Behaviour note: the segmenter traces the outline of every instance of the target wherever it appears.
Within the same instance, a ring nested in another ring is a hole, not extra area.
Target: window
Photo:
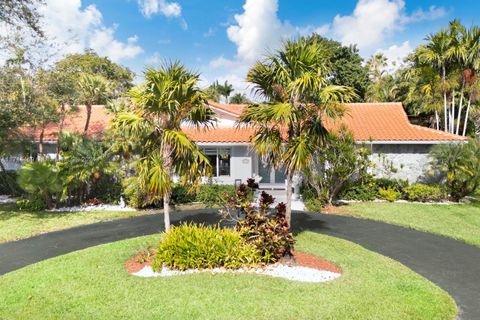
[[[229,148],[203,148],[202,151],[206,156],[209,160],[212,167],[212,176],[230,176],[230,163],[231,153]]]

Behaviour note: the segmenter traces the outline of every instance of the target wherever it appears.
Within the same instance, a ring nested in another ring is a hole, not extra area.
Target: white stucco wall
[[[415,182],[421,177],[422,177],[429,168],[430,157],[429,156],[429,151],[432,145],[425,145],[419,144],[415,145],[405,144],[391,144],[387,145],[376,145],[368,146],[372,148],[372,156],[369,158],[376,164],[372,171],[377,177],[384,177],[408,180],[411,184]],[[391,165],[395,170],[395,172],[391,172],[387,169]]]

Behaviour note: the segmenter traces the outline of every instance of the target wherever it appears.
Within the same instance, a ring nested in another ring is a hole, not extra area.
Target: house
[[[328,130],[335,130],[343,124],[353,133],[356,143],[362,144],[371,149],[373,154],[371,158],[376,164],[374,171],[375,175],[406,179],[414,183],[428,168],[429,157],[428,153],[433,145],[445,143],[457,143],[467,140],[463,137],[416,125],[410,123],[401,103],[352,103],[346,105],[347,111],[344,117],[335,121],[326,121],[325,126]],[[206,129],[184,128],[184,132],[198,145],[210,160],[213,167],[213,178],[216,183],[233,184],[237,180],[244,181],[248,178],[255,177],[265,186],[273,188],[285,188],[285,173],[281,170],[275,170],[262,162],[254,150],[250,146],[250,138],[255,130],[251,128],[237,128],[234,123],[244,109],[245,105],[223,104],[210,102],[209,106],[216,114],[218,122],[215,128]],[[100,136],[108,126],[111,116],[103,106],[93,106],[92,116],[88,136]],[[55,156],[58,131],[58,126],[53,124],[44,129],[44,149],[46,154],[51,157]],[[64,130],[82,132],[85,121],[86,112],[84,107],[80,107],[78,112],[65,119]],[[37,144],[40,134],[37,130],[34,134],[34,138]],[[394,173],[386,169],[391,167],[395,168]]]

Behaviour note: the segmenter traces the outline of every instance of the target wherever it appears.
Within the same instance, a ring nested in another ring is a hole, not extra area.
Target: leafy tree
[[[251,103],[249,99],[245,96],[245,94],[240,93],[236,93],[235,96],[234,94],[230,100],[230,103],[235,104],[247,104]]]
[[[323,118],[332,118],[342,115],[344,111],[343,103],[350,101],[356,96],[352,88],[329,84],[328,77],[331,71],[329,63],[332,53],[330,48],[314,37],[310,38],[300,38],[294,41],[285,42],[283,48],[259,61],[251,68],[247,76],[247,81],[254,85],[254,92],[269,101],[264,104],[255,104],[249,105],[239,119],[239,125],[246,125],[254,127],[257,131],[252,138],[253,145],[262,158],[276,168],[282,167],[286,170],[287,184],[287,198],[286,219],[290,225],[291,219],[291,204],[292,198],[293,176],[303,171],[312,164],[316,146],[321,145],[326,133],[322,123]]]
[[[221,95],[216,84],[217,83],[214,83],[204,90],[205,98],[209,101],[218,102],[220,101],[220,97]]]
[[[85,104],[86,108],[87,116],[84,131],[85,136],[88,131],[92,110],[92,105],[96,103],[104,103],[109,94],[109,83],[104,77],[97,75],[93,75],[86,73],[81,75],[78,82],[78,86],[80,90],[80,95],[79,100]]]
[[[433,148],[431,152],[432,161],[431,164],[434,173],[441,176],[445,181],[446,185],[449,190],[450,196],[453,200],[458,201],[464,197],[472,194],[480,187],[480,142],[472,139],[466,144],[461,143],[455,144],[450,144],[438,145]]]
[[[206,105],[205,97],[197,85],[200,76],[187,70],[179,62],[164,64],[160,69],[146,69],[145,74],[145,82],[131,90],[129,94],[134,104],[131,111],[118,113],[113,122],[113,127],[140,141],[142,146],[140,156],[136,163],[137,171],[142,187],[155,196],[163,197],[165,228],[168,233],[170,226],[169,208],[173,184],[172,176],[177,175],[183,185],[189,184],[193,188],[199,184],[202,176],[207,174],[212,169],[207,159],[198,148],[181,130],[181,125],[186,122],[196,127],[203,127],[212,124],[214,120],[214,114]]]
[[[369,155],[372,153],[366,148],[356,148],[355,141],[353,135],[345,127],[341,127],[338,133],[329,133],[326,138],[324,145],[319,147],[315,150],[314,165],[310,166],[304,171],[307,184],[315,191],[315,197],[328,206],[331,206],[344,186],[353,178],[358,179],[368,175],[368,170],[370,167]]]
[[[364,101],[366,92],[370,82],[368,75],[368,68],[364,64],[364,60],[359,54],[358,48],[354,45],[348,46],[343,46],[340,42],[322,37],[319,35],[315,34],[311,37],[316,41],[320,41],[331,50],[331,55],[329,59],[330,69],[328,80],[330,84],[347,86],[355,89],[357,96],[353,101]]]
[[[39,6],[44,4],[44,0],[2,0],[0,3],[0,22],[4,23],[11,26],[18,27],[26,27],[31,30],[37,35],[43,37],[44,34],[41,28],[40,21],[41,16],[38,10]]]

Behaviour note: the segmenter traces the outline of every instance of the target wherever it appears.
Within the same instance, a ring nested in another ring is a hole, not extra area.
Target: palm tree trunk
[[[286,215],[285,215],[287,223],[288,223],[288,227],[291,228],[291,213],[292,199],[293,177],[293,173],[290,168],[288,169],[287,170],[287,189],[286,208]]]
[[[63,101],[61,104],[61,113],[60,118],[59,131],[57,141],[56,159],[58,162],[59,158],[60,148],[61,139],[63,132],[65,116],[65,110],[66,112],[65,104]]]
[[[439,118],[438,111],[435,106],[435,119],[436,129],[438,130],[440,129],[439,124]]]
[[[460,99],[458,113],[457,118],[458,116],[457,123],[455,133],[456,134],[458,135],[459,134],[459,130],[461,119],[461,114],[463,106],[464,94],[465,80],[462,81],[462,86],[460,95]]]
[[[165,188],[165,189],[169,190],[164,192],[163,196],[164,218],[165,232],[169,233],[171,227],[170,222],[170,209],[171,189],[169,188]],[[171,147],[167,144],[163,146],[162,151],[162,155],[164,163],[164,167],[167,175],[169,178],[171,175],[172,162],[171,155]]]
[[[444,87],[443,91],[444,107],[444,131],[447,132],[448,130],[448,123],[447,116],[448,118],[447,107],[447,93]],[[442,69],[443,71],[442,77],[443,85],[445,85],[446,75],[445,65]]]
[[[92,106],[91,103],[86,103],[86,107],[87,115],[86,121],[84,129],[84,135],[86,135],[88,131],[91,115],[92,110]]]
[[[44,144],[43,146],[44,140],[44,134],[45,128],[43,127],[40,134],[39,139],[39,154],[43,159],[44,153]]]
[[[471,105],[471,94],[469,94],[469,98],[466,111],[463,130],[462,136],[465,136],[466,134],[467,125],[468,123],[469,113]]]
[[[452,133],[453,133],[454,128],[455,112],[455,90],[453,90],[452,95],[451,109],[450,114],[449,132]]]

